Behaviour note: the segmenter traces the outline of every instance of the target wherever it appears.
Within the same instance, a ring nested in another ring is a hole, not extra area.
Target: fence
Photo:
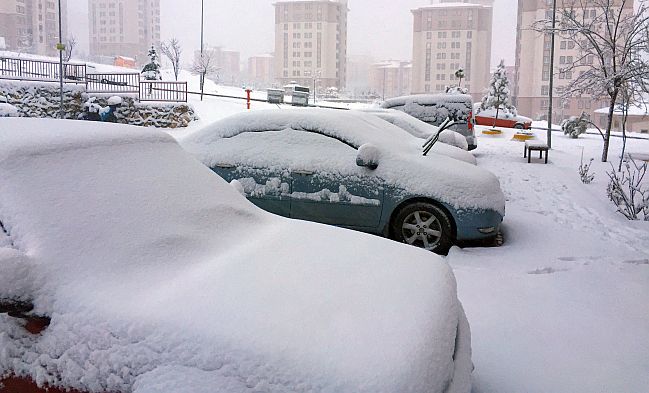
[[[93,73],[86,75],[86,89],[88,93],[139,93],[140,85],[140,73]]]
[[[64,83],[84,84],[88,93],[95,93],[122,94],[126,93],[137,94],[140,101],[174,102],[187,102],[188,93],[187,82],[140,81],[140,73],[87,73],[87,66],[82,64],[63,63]],[[60,64],[56,62],[26,59],[0,57],[0,79],[7,79],[33,81],[42,81],[55,82],[59,81]]]
[[[139,96],[140,101],[176,102],[187,102],[187,82],[174,82],[152,81],[140,81]]]
[[[26,59],[1,57],[0,60],[0,78],[20,80],[53,81],[58,81],[60,67],[59,63],[54,62]],[[63,63],[63,79],[67,83],[85,84],[86,72],[86,64]]]

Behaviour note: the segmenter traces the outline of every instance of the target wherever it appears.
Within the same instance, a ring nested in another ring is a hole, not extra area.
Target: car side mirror
[[[365,167],[369,169],[374,170],[378,167],[379,163],[380,151],[375,145],[368,143],[362,145],[358,150],[357,158],[356,159],[356,163],[358,166]]]

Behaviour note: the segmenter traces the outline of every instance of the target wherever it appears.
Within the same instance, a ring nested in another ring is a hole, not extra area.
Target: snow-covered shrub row
[[[7,103],[17,108],[19,116],[39,118],[58,118],[60,105],[59,84],[49,82],[28,82],[6,81],[0,80],[0,95],[5,97]],[[141,103],[132,95],[122,95],[122,106],[118,108],[115,114],[119,122],[134,125],[167,128],[187,127],[189,123],[197,118],[192,106],[185,103]],[[87,94],[83,86],[64,85],[64,117],[68,119],[78,119],[84,112],[83,104],[92,96],[96,96],[96,103],[102,106],[108,106],[107,101],[113,94]]]

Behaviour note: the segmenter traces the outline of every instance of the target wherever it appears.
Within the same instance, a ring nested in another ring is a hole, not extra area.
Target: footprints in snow
[[[558,261],[565,262],[573,262],[583,266],[589,265],[591,262],[605,259],[607,258],[599,256],[587,257],[579,257],[568,256],[556,258]],[[527,274],[536,275],[547,274],[551,274],[559,272],[567,272],[571,270],[570,268],[560,267],[545,267],[541,268],[538,268],[527,272]],[[649,257],[644,259],[626,260],[619,262],[622,264],[626,264],[639,266],[643,265],[645,266],[649,266]],[[618,264],[614,261],[609,261],[613,264]]]

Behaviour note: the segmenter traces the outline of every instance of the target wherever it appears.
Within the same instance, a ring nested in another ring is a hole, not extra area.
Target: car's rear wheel
[[[393,221],[391,230],[394,240],[417,246],[436,253],[446,255],[453,243],[452,228],[450,219],[444,211],[431,203],[421,202],[416,202],[411,204],[407,205],[398,212]]]
[[[524,125],[519,123],[518,123],[516,124],[515,124],[514,128],[517,129],[524,129]]]

